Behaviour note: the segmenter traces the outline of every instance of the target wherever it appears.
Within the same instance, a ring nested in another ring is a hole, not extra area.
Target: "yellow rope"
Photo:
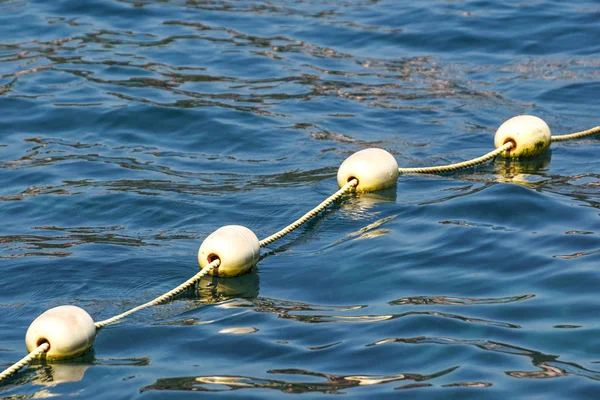
[[[352,179],[345,185],[336,192],[310,211],[294,222],[281,230],[259,242],[261,248],[285,236],[305,223],[327,207],[352,189],[358,184],[358,180]]]
[[[192,277],[177,287],[149,302],[143,304],[111,318],[95,323],[95,327],[98,329],[122,319],[138,311],[161,303],[182,292],[195,283],[214,268],[220,266],[220,260],[216,259]],[[352,179],[335,193],[291,224],[281,230],[259,242],[260,246],[263,247],[285,236],[305,223],[327,207],[357,186],[359,181]],[[474,166],[492,159],[503,152],[511,149],[516,145],[512,141],[480,157],[465,161],[448,165],[418,168],[398,168],[400,173],[433,173],[448,172]],[[0,381],[6,379],[31,362],[35,358],[49,350],[49,343],[44,342],[22,359],[0,373]],[[550,141],[555,142],[579,138],[600,133],[600,125],[587,130],[566,135],[552,136]]]
[[[430,174],[453,171],[470,167],[483,163],[494,158],[503,152],[510,149],[514,146],[514,142],[510,141],[502,146],[480,157],[465,161],[448,165],[417,168],[398,168],[400,173],[415,173]]]
[[[99,329],[105,326],[113,323],[143,309],[159,304],[169,299],[182,292],[195,283],[214,268],[218,267],[220,263],[220,259],[217,259],[205,267],[195,275],[177,287],[157,298],[151,301],[136,307],[123,313],[105,320],[95,323],[96,328]]]
[[[0,375],[0,381],[1,381],[9,377],[15,373],[20,369],[27,365],[34,359],[40,355],[48,350],[50,346],[48,342],[44,342],[26,356],[19,361],[3,371]]]
[[[149,302],[143,304],[116,316],[110,318],[99,322],[95,323],[95,327],[98,329],[115,322],[143,309],[159,304],[169,299],[182,292],[195,283],[214,268],[218,267],[220,264],[220,260],[216,259],[192,277],[177,287]],[[19,361],[3,371],[0,375],[0,382],[12,375],[20,369],[31,362],[35,358],[41,354],[49,350],[50,344],[46,342],[43,343]]]
[[[600,133],[600,126],[596,126],[596,127],[583,131],[570,134],[554,136],[551,136],[551,141],[554,142],[567,140],[571,139],[575,139],[595,134]]]
[[[398,168],[400,173],[411,173],[432,174],[457,170],[474,166],[490,160],[494,158],[503,152],[510,149],[514,146],[514,142],[507,142],[506,144],[480,157],[473,159],[457,163],[447,165],[439,166],[416,168]],[[599,126],[583,131],[565,135],[551,136],[551,141],[554,142],[580,138],[600,133],[600,126]]]

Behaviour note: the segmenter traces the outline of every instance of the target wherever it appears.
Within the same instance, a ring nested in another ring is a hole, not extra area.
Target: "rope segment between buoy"
[[[358,180],[352,179],[340,189],[317,206],[289,225],[277,232],[259,242],[260,247],[264,247],[273,242],[285,236],[305,223],[327,207],[352,189],[358,184]]]
[[[503,152],[512,148],[515,144],[511,140],[502,146],[482,156],[461,162],[452,164],[440,166],[408,168],[398,168],[400,173],[413,173],[432,174],[457,170],[474,166],[485,162],[494,158]]]
[[[216,259],[179,286],[153,300],[131,309],[125,312],[94,324],[97,330],[116,322],[136,312],[161,303],[170,299],[193,285],[214,268],[220,266],[220,260]],[[308,221],[358,185],[358,180],[352,179],[336,192],[318,205],[288,226],[259,242],[261,248],[285,236]],[[432,174],[457,170],[478,165],[494,158],[503,152],[514,147],[515,142],[509,141],[500,147],[479,157],[461,162],[447,165],[417,168],[398,168],[399,173],[415,173]],[[38,357],[49,350],[50,346],[49,342],[44,342],[26,356],[0,373],[0,381],[9,377]],[[555,142],[576,139],[600,133],[600,125],[590,129],[570,134],[551,136],[551,142]]]
[[[431,174],[449,172],[478,165],[494,158],[503,152],[510,149],[514,146],[514,143],[509,141],[502,146],[494,150],[479,157],[461,162],[447,165],[427,167],[403,168],[398,168],[399,173],[412,173]],[[596,127],[586,130],[569,134],[561,135],[555,135],[550,137],[550,142],[556,142],[580,138],[593,135],[600,133],[600,126],[596,126]]]
[[[153,300],[136,307],[113,317],[95,323],[96,328],[98,329],[122,319],[138,311],[161,303],[169,299],[182,292],[194,284],[214,268],[218,267],[220,264],[220,259],[216,259],[189,279],[177,287]]]
[[[551,136],[551,142],[566,141],[564,140],[576,139],[600,133],[600,126],[596,126],[596,127],[586,130],[569,134],[553,136]]]
[[[29,364],[35,358],[49,350],[50,346],[48,342],[44,342],[26,356],[3,371],[0,375],[0,381],[1,381],[9,377],[25,366]]]
[[[216,259],[185,282],[175,288],[151,301],[148,302],[115,316],[93,324],[98,330],[105,326],[116,322],[138,311],[161,303],[168,300],[187,289],[198,281],[209,272],[220,265],[220,260]],[[0,373],[0,381],[9,377],[28,364],[34,359],[49,350],[50,346],[48,342],[44,342],[22,359]]]

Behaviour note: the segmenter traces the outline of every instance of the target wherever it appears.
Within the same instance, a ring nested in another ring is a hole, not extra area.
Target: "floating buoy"
[[[251,269],[258,262],[260,254],[260,245],[257,236],[249,229],[243,226],[235,225],[228,225],[218,229],[207,237],[200,246],[198,254],[198,261],[202,269],[217,258],[220,260],[220,265],[209,272],[212,275],[223,277],[231,277],[243,274]]]
[[[340,188],[353,179],[359,180],[356,188],[356,192],[370,192],[390,187],[396,184],[399,173],[397,161],[390,153],[382,149],[376,148],[369,148],[355,153],[346,159],[341,165],[338,171],[337,178],[338,184]]]
[[[515,145],[513,148],[502,153],[501,156],[508,158],[531,157],[536,156],[546,151],[550,145],[551,141],[551,132],[549,126],[541,118],[530,115],[521,115],[512,118],[504,122],[498,129],[495,135],[494,142],[496,148],[500,147],[511,140]]]
[[[46,353],[46,358],[55,360],[76,357],[82,354],[86,351],[93,345],[96,334],[96,328],[93,320],[89,314],[84,310],[75,306],[66,305],[53,308],[46,311],[39,316],[32,322],[27,331],[25,341],[28,352],[31,352],[46,341],[50,346]]]

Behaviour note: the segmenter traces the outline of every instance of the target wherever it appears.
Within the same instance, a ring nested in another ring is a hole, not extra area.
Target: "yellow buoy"
[[[343,187],[348,182],[353,179],[357,179],[359,184],[355,187],[357,192],[371,192],[393,186],[396,182],[399,174],[397,161],[390,153],[382,149],[376,148],[369,148],[355,153],[346,159],[341,165],[338,171],[337,178],[339,187]]]
[[[89,314],[84,310],[75,306],[66,305],[53,308],[44,312],[32,322],[27,331],[25,341],[27,349],[30,352],[35,349],[44,342],[48,343],[50,347],[46,354],[46,359],[65,359],[79,356],[89,349],[93,345],[96,334],[96,328],[93,320]]]
[[[221,277],[231,277],[243,274],[251,269],[258,262],[260,254],[260,245],[257,236],[249,229],[245,227],[237,225],[228,225],[218,229],[206,238],[200,246],[198,254],[198,261],[201,268],[203,268],[217,258],[220,260],[220,266],[211,270],[209,274]]]
[[[551,132],[549,127],[541,118],[530,115],[521,115],[512,118],[504,122],[498,129],[495,135],[494,142],[496,148],[500,147],[509,141],[514,143],[514,147],[501,153],[501,156],[508,158],[531,157],[536,156],[546,151],[550,145],[551,141]]]

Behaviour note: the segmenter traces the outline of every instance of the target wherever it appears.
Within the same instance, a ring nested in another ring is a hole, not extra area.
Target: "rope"
[[[99,329],[116,322],[136,312],[161,303],[179,294],[194,284],[213,269],[220,265],[220,260],[216,259],[182,284],[155,299],[115,316],[96,323],[95,327]],[[259,242],[261,248],[273,242],[285,236],[308,221],[358,185],[358,180],[352,179],[336,192],[297,220],[281,230]],[[502,146],[482,156],[466,161],[440,166],[417,168],[398,168],[399,173],[418,173],[429,174],[454,171],[478,165],[494,158],[503,152],[511,149],[515,146],[515,142],[509,141]],[[49,350],[50,346],[49,342],[44,342],[19,361],[0,373],[0,381],[9,377],[28,364],[34,359]],[[565,135],[551,136],[551,141],[555,142],[580,138],[600,133],[600,126],[583,131]]]
[[[264,247],[273,242],[285,236],[305,223],[327,207],[352,189],[358,184],[358,180],[352,179],[336,192],[310,211],[294,222],[281,230],[264,239],[259,242],[260,247]]]
[[[217,259],[205,267],[192,277],[177,287],[149,302],[143,304],[111,318],[95,323],[95,327],[99,329],[107,325],[111,324],[132,314],[143,309],[159,304],[171,298],[187,289],[190,286],[194,284],[214,268],[218,267],[221,261]],[[11,376],[41,354],[49,350],[50,346],[48,342],[44,342],[26,356],[19,361],[3,371],[0,375],[0,381],[1,381]]]
[[[571,139],[575,139],[595,134],[600,133],[600,126],[596,126],[596,127],[583,131],[570,134],[554,136],[551,136],[551,141],[554,142],[567,140]]]
[[[48,342],[44,342],[26,356],[19,361],[3,371],[0,375],[0,381],[1,381],[9,377],[15,373],[20,369],[29,364],[35,358],[49,350],[50,346]]]
[[[510,141],[502,146],[482,156],[469,160],[457,163],[447,165],[439,166],[416,168],[398,168],[400,173],[412,173],[433,174],[443,172],[449,172],[474,166],[485,162],[494,158],[503,152],[509,150],[514,147],[514,142]]]
[[[177,287],[151,301],[129,310],[123,313],[102,321],[95,323],[96,328],[99,329],[107,325],[111,324],[132,314],[143,309],[159,304],[169,299],[182,292],[195,283],[214,268],[218,267],[220,264],[220,259],[216,259],[209,264],[192,277]]]

